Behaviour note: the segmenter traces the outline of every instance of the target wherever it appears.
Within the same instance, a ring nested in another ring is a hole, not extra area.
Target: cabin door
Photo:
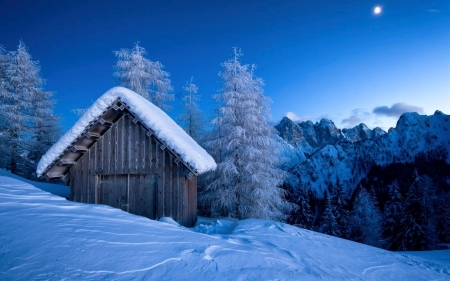
[[[103,204],[118,208],[128,212],[129,206],[128,200],[129,196],[129,175],[125,174],[119,175],[97,175],[97,185],[96,204]]]
[[[118,208],[130,213],[147,217],[154,220],[157,216],[156,206],[157,208],[157,190],[158,174],[120,174],[118,175],[97,175],[96,196],[96,204],[103,204]]]
[[[138,215],[153,219],[157,218],[156,208],[157,206],[157,190],[158,174],[139,174],[135,175],[131,174],[129,175],[130,205],[129,212]]]

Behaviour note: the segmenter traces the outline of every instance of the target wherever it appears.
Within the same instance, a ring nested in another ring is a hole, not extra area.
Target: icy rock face
[[[295,144],[295,146],[299,146],[299,145],[303,140],[303,133],[302,131],[293,121],[286,117],[284,117],[279,124],[274,127],[279,131],[279,133],[280,137],[284,139],[286,141],[291,144]]]
[[[369,129],[366,125],[362,124],[350,129],[337,129],[331,120],[323,119],[315,124],[309,121],[296,124],[289,120],[285,120],[276,127],[279,132],[283,131],[282,138],[291,145],[298,150],[297,154],[303,154],[305,160],[297,163],[291,170],[295,182],[301,181],[322,196],[324,191],[339,180],[350,195],[360,180],[364,178],[373,164],[384,165],[396,162],[406,162],[413,161],[416,155],[421,152],[432,152],[436,155],[446,157],[446,161],[450,163],[450,116],[438,111],[434,115],[428,116],[415,113],[404,113],[399,119],[395,128],[391,128],[388,133],[379,128]],[[286,123],[291,127],[288,131],[285,127]],[[306,145],[305,140],[309,145],[309,149],[305,149]]]
[[[281,121],[275,128],[279,131],[280,137],[284,140],[289,144],[295,148],[300,148],[301,154],[306,153],[311,153],[315,151],[315,147],[312,146],[312,142],[307,140],[304,135],[304,130],[287,117],[284,117]]]
[[[360,141],[365,140],[373,139],[385,134],[386,132],[380,128],[378,127],[377,127],[372,130],[368,128],[365,124],[362,123],[350,129],[342,129],[342,133],[345,138],[347,141],[352,143]]]
[[[361,124],[350,129],[338,129],[332,121],[328,119],[321,119],[320,122],[314,123],[310,121],[301,122],[297,124],[285,116],[275,128],[279,131],[280,137],[293,146],[299,148],[305,153],[310,154],[329,145],[336,145],[342,142],[348,142],[352,143],[365,140],[376,138],[387,133],[380,128],[377,128],[370,130],[365,124]]]

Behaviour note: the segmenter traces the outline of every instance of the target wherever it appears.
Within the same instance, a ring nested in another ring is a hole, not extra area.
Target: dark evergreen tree
[[[436,227],[436,231],[439,243],[450,243],[450,193],[445,196],[442,196],[442,199],[439,201],[437,209]]]
[[[386,203],[385,208],[383,227],[383,236],[385,243],[385,248],[389,249],[394,251],[399,250],[400,244],[397,240],[397,235],[404,207],[404,200],[402,195],[401,195],[397,181],[394,181],[389,187],[389,201]]]
[[[344,192],[342,183],[337,178],[336,185],[333,190],[333,195],[331,199],[331,203],[333,208],[333,213],[336,219],[340,235],[340,237],[344,237],[344,238],[348,236],[348,228],[349,216],[348,205],[345,193]]]
[[[420,250],[424,250],[429,249],[431,242],[427,234],[429,233],[429,226],[426,215],[426,209],[423,197],[423,190],[421,190],[422,181],[416,169],[413,174],[414,180],[406,196],[404,209],[401,216],[398,235],[396,238],[400,243],[399,250],[409,251]]]
[[[321,221],[320,232],[321,232],[325,234],[336,236],[340,236],[339,229],[336,219],[333,212],[333,207],[331,203],[331,199],[326,190],[324,194],[325,210],[322,216]]]
[[[300,182],[297,188],[294,193],[292,200],[292,202],[296,205],[289,219],[289,223],[305,229],[313,229],[314,217],[312,213],[311,208],[309,202],[309,196],[308,192],[302,182]]]
[[[349,228],[349,236],[351,240],[374,246],[381,246],[381,216],[375,199],[363,186],[356,197],[350,217]]]

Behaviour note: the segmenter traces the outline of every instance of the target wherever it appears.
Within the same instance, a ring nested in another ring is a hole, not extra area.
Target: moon
[[[376,6],[373,11],[375,15],[377,15],[381,14],[382,10],[383,9],[379,6]]]

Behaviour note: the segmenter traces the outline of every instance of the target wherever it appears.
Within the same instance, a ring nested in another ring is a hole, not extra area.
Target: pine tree
[[[6,69],[8,64],[10,60],[10,58],[6,51],[2,45],[0,45],[0,89],[3,89],[4,87],[4,83],[6,83]]]
[[[174,100],[174,95],[170,93],[173,89],[170,83],[169,73],[163,70],[164,66],[158,61],[154,62],[146,58],[145,57],[146,53],[145,49],[136,43],[132,50],[122,49],[118,51],[114,51],[115,56],[119,59],[116,65],[116,70],[114,74],[118,79],[119,84],[130,89],[151,101],[153,103],[162,109],[166,111],[171,109],[171,106],[165,104],[165,102]]]
[[[8,104],[10,95],[6,88],[7,78],[7,68],[9,64],[11,59],[9,55],[0,44],[0,108],[3,108],[3,106]],[[9,125],[6,119],[0,114],[0,167],[5,167],[8,165],[5,163],[9,162],[8,153],[9,155],[9,150],[6,145],[7,143],[7,137],[8,137],[5,133]]]
[[[327,192],[325,191],[324,197],[325,205],[325,210],[322,216],[320,230],[322,233],[335,236],[339,236],[340,234],[338,225],[335,217],[333,211],[333,207],[331,203],[331,199]]]
[[[399,227],[404,207],[404,200],[402,195],[401,195],[397,181],[394,181],[389,187],[389,201],[386,203],[385,208],[383,228],[383,236],[385,243],[385,247],[390,250],[395,251],[399,250],[401,242],[397,241],[397,234],[399,231]]]
[[[33,134],[30,154],[28,158],[36,162],[40,160],[40,159],[59,137],[60,136],[59,117],[53,114],[53,110],[55,102],[52,98],[54,93],[49,91],[44,91],[40,89],[36,91],[32,104],[32,111]]]
[[[198,142],[201,142],[203,133],[203,124],[202,113],[198,106],[198,102],[201,96],[197,94],[198,88],[193,82],[193,77],[191,77],[190,81],[185,83],[187,84],[183,88],[187,93],[182,100],[183,104],[183,108],[182,112],[179,117],[181,124],[183,128],[192,138]]]
[[[218,167],[210,176],[210,180],[205,189],[202,200],[206,204],[210,204],[213,215],[225,215],[234,216],[239,219],[252,218],[258,218],[276,220],[284,220],[289,205],[284,198],[285,191],[279,187],[286,174],[276,166],[280,164],[274,140],[275,129],[267,123],[266,118],[269,112],[268,99],[264,96],[262,88],[263,83],[262,79],[254,77],[254,66],[249,69],[249,65],[242,65],[240,61],[241,54],[239,49],[234,48],[234,57],[222,64],[225,69],[219,74],[223,81],[223,87],[220,94],[214,97],[221,103],[219,116],[212,121],[213,125],[220,128],[220,133],[217,138],[210,141],[208,147],[214,147],[215,154],[220,153],[216,159]]]
[[[352,212],[351,211],[350,219],[349,234],[351,239],[355,241],[374,246],[381,246],[381,240],[380,236],[381,232],[381,217],[375,198],[363,187],[362,187],[355,200]]]
[[[314,219],[309,202],[309,197],[308,192],[305,188],[304,184],[300,180],[300,182],[296,189],[294,193],[293,200],[292,200],[296,206],[292,213],[290,218],[289,223],[305,229],[313,229]]]
[[[6,168],[10,169],[12,173],[19,173],[22,167],[20,167],[23,162],[22,154],[30,149],[30,137],[33,133],[32,128],[32,118],[31,114],[32,106],[32,102],[35,94],[41,86],[43,81],[39,76],[39,68],[37,62],[32,61],[24,43],[21,41],[16,52],[10,52],[10,59],[6,66],[6,80],[2,83],[4,89],[1,93],[1,99],[0,116],[2,120],[2,152],[6,158]]]
[[[440,243],[450,243],[450,194],[445,195],[447,196],[441,196],[443,199],[440,200],[439,203],[437,210],[436,231]]]
[[[51,99],[53,93],[44,91],[42,88],[45,82],[40,76],[40,69],[38,63],[32,60],[24,43],[20,42],[17,51],[8,53],[7,57],[3,56],[0,63],[1,67],[0,76],[2,86],[0,90],[0,132],[1,144],[0,148],[2,156],[4,160],[2,166],[6,167],[14,173],[23,175],[29,177],[34,170],[36,163],[54,141],[58,132],[58,118],[54,116],[52,110],[54,103]]]
[[[349,216],[349,211],[347,210],[348,206],[346,196],[343,190],[343,186],[341,182],[337,179],[335,188],[333,190],[333,194],[331,198],[331,203],[334,215],[336,219],[337,224],[339,231],[339,237],[347,237]]]
[[[410,187],[405,200],[405,205],[402,214],[397,238],[400,243],[399,249],[404,251],[413,250],[424,250],[429,249],[430,245],[429,237],[427,236],[428,230],[428,224],[426,216],[426,209],[423,198],[423,192],[421,189],[422,180],[418,174],[416,169],[413,176],[414,180]]]

